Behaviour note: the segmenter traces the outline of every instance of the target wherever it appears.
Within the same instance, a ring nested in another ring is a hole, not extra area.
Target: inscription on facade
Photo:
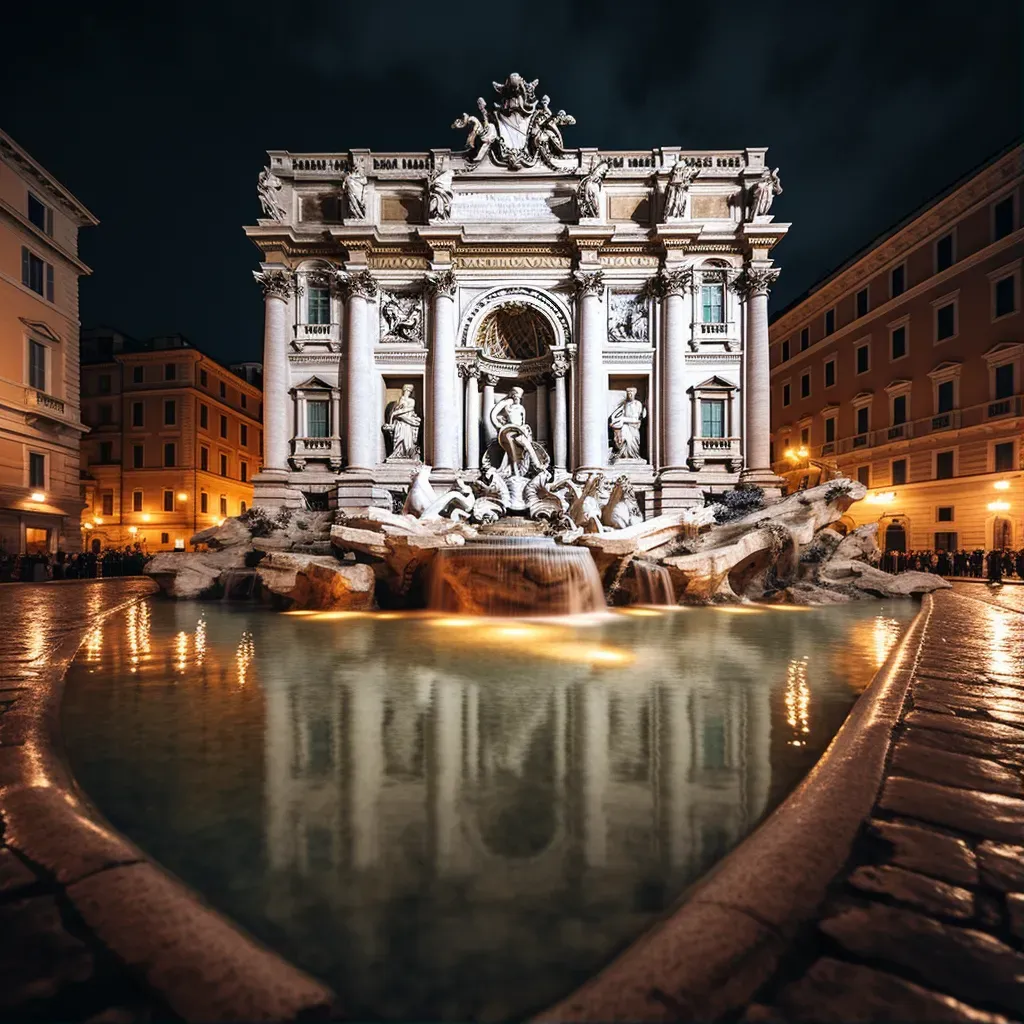
[[[573,217],[573,206],[571,197],[551,196],[535,193],[456,193],[452,206],[451,221],[465,223],[488,222],[567,222]]]

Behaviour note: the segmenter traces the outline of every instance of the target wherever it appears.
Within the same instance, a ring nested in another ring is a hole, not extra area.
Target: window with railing
[[[725,438],[725,402],[721,400],[701,400],[701,420],[702,438]]]
[[[29,382],[30,386],[40,391],[46,391],[47,376],[46,371],[46,346],[34,340],[29,340]]]
[[[997,400],[1008,398],[1014,395],[1015,381],[1014,363],[1007,363],[995,368],[995,393],[994,398]]]
[[[329,324],[331,315],[330,310],[330,290],[326,287],[310,286],[308,290],[307,307],[307,324]]]

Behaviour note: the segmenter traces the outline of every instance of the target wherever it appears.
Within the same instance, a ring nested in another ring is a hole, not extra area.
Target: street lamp
[[[998,512],[1008,511],[1011,507],[1009,502],[999,500],[988,503],[987,507],[989,511]]]
[[[178,492],[177,497],[178,502],[184,502],[188,500],[188,494],[183,491],[182,492]]]
[[[128,529],[129,534],[134,536],[138,531],[138,527],[134,525],[130,525]]]
[[[866,497],[865,502],[872,504],[877,504],[886,505],[892,503],[896,497],[896,492],[892,491],[877,492]]]
[[[33,491],[30,496],[30,500],[33,502],[40,503],[45,501],[45,493],[40,491]]]
[[[995,489],[1000,490],[1008,490],[1010,487],[1010,480],[1001,480],[995,481],[993,485]]]

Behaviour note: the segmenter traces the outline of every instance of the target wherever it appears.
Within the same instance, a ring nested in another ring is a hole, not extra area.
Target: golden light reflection
[[[238,669],[239,687],[245,687],[249,667],[255,656],[255,648],[252,633],[244,630],[236,651],[236,662]]]
[[[96,624],[87,634],[84,641],[84,645],[87,661],[94,662],[100,659],[102,648],[103,637],[101,624]]]
[[[370,613],[358,611],[314,611],[309,617],[315,621],[336,621],[346,619],[364,618],[369,617]]]
[[[194,642],[195,660],[197,667],[201,667],[205,660],[207,640],[207,626],[205,617],[201,615],[197,623],[194,634]]]
[[[792,738],[787,741],[789,746],[802,747],[808,743],[810,734],[809,721],[810,692],[807,682],[807,671],[808,657],[791,659],[788,666],[786,688],[784,697],[787,723],[792,731]]]
[[[179,631],[176,636],[175,641],[175,667],[178,672],[183,672],[187,669],[188,659],[188,646],[189,636],[187,632],[183,631]]]
[[[136,673],[140,662],[150,654],[150,610],[147,601],[129,606],[126,618],[126,629],[129,653],[130,671]]]
[[[899,620],[879,614],[873,621],[873,637],[876,669],[881,667],[887,659],[891,651],[900,638],[902,628]]]
[[[617,609],[618,614],[636,617],[659,617],[664,613],[653,608],[643,607],[637,607],[636,606]]]
[[[990,645],[988,672],[999,675],[1014,674],[1015,670],[1014,662],[1009,641],[1010,635],[1006,614],[989,607],[989,629]]]
[[[761,614],[764,608],[758,607],[743,606],[733,605],[713,605],[708,607],[710,607],[717,611],[730,614]]]
[[[634,663],[635,655],[627,650],[604,645],[596,645],[584,643],[566,643],[543,643],[531,648],[530,653],[536,656],[558,661],[595,667],[619,667]]]

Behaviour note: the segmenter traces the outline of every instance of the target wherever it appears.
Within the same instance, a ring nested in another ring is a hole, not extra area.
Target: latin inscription
[[[451,220],[456,223],[503,222],[560,222],[570,219],[572,212],[572,200],[568,197],[554,197],[533,193],[456,193],[452,207]]]

